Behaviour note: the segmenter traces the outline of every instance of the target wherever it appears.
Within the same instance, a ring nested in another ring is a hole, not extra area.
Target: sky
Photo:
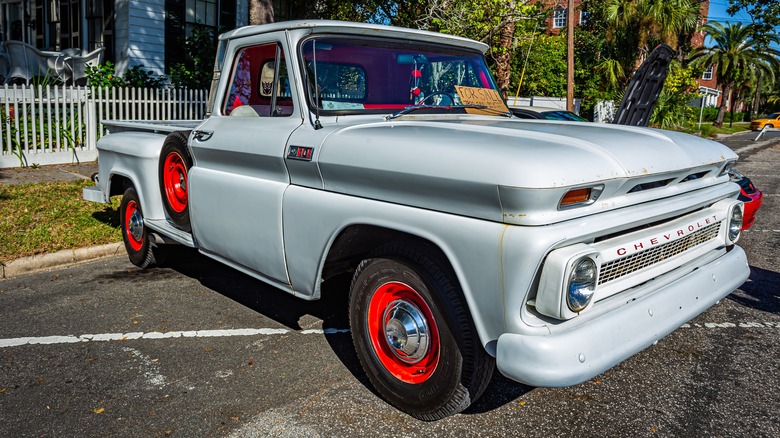
[[[729,15],[726,11],[730,4],[728,0],[711,0],[709,10],[708,21],[716,21],[724,23],[743,22],[741,23],[748,24],[752,22],[752,21],[749,15],[742,10],[733,16]],[[780,33],[780,28],[776,28],[776,32]],[[778,46],[773,44],[773,47],[780,49]],[[709,40],[705,43],[705,44],[709,44]]]

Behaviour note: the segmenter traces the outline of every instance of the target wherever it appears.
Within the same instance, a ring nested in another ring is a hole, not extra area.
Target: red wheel
[[[187,168],[181,155],[176,151],[171,151],[165,158],[163,169],[163,185],[166,195],[166,199],[173,210],[177,213],[183,213],[187,208],[188,195],[187,192]]]
[[[447,262],[429,246],[411,244],[389,244],[376,251],[379,257],[363,260],[354,274],[350,294],[350,325],[357,356],[367,376],[376,389],[387,401],[401,410],[419,419],[428,421],[439,419],[463,410],[479,397],[489,382],[494,366],[494,361],[481,345],[458,284]]]
[[[439,336],[438,329],[430,309],[418,292],[406,284],[398,282],[389,282],[377,288],[370,300],[368,311],[368,328],[373,350],[384,367],[394,376],[405,383],[417,384],[428,380],[436,369],[439,359]]]
[[[188,171],[192,164],[192,160],[187,151],[187,135],[183,132],[172,132],[166,139],[161,150],[159,165],[159,182],[163,205],[168,216],[175,226],[182,230],[189,232],[191,229],[188,204]]]
[[[134,251],[140,251],[145,243],[145,235],[144,231],[143,218],[136,200],[132,199],[127,204],[125,209],[124,220],[125,234],[127,237],[127,242]]]
[[[163,259],[164,255],[161,248],[153,244],[144,224],[144,219],[139,199],[136,190],[132,187],[125,189],[120,206],[120,217],[122,221],[122,235],[126,251],[131,262],[138,267],[145,268],[153,266]]]

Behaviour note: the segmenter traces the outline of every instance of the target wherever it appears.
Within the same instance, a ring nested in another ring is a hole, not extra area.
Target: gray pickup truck
[[[584,382],[642,350],[725,297],[746,280],[749,272],[745,253],[739,246],[743,206],[727,173],[738,157],[719,143],[679,133],[627,126],[517,119],[503,106],[484,58],[485,44],[448,35],[376,25],[322,21],[300,21],[241,28],[221,35],[209,117],[196,123],[105,121],[111,133],[100,140],[97,187],[85,189],[84,198],[101,203],[121,194],[122,234],[132,264],[150,268],[170,244],[182,244],[303,299],[320,299],[322,282],[338,274],[352,274],[348,314],[357,355],[373,386],[388,402],[415,417],[430,421],[461,411],[482,394],[496,366],[507,377],[530,385],[557,387]]]

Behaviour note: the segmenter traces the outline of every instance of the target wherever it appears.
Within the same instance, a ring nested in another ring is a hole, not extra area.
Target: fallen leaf
[[[248,365],[252,366],[254,363],[254,362],[251,358],[248,362]]]
[[[44,383],[45,381],[42,377],[38,377],[40,378],[37,378],[37,381],[41,383]]]
[[[4,393],[7,389],[8,388],[0,388],[0,393]]]
[[[523,406],[527,403],[524,401],[520,401],[517,403],[521,406]]]
[[[209,348],[211,347],[207,348],[204,348],[203,351],[209,353],[207,352],[212,352],[213,350],[213,348]]]
[[[239,419],[239,417],[237,416],[231,416],[231,418],[232,420],[237,422]]]
[[[104,412],[105,410],[106,409],[102,407],[100,408],[93,409],[93,412],[96,414],[100,414]]]
[[[658,430],[654,427],[651,427],[650,430],[651,433],[656,433],[657,431]]]
[[[592,381],[596,384],[602,384],[602,381],[598,379],[593,379]]]

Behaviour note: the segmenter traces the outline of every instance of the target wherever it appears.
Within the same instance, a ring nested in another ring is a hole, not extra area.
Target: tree
[[[249,24],[254,25],[265,24],[274,22],[274,12],[271,0],[249,0]]]
[[[745,10],[753,19],[756,26],[756,31],[758,35],[769,34],[773,33],[773,28],[780,25],[780,3],[776,0],[729,0],[730,6],[727,10],[729,14],[734,15],[740,10]]]
[[[493,64],[498,89],[507,97],[509,86],[512,49],[520,22],[540,19],[537,6],[530,4],[530,0],[430,0],[425,13],[417,22],[419,28],[462,36],[487,43],[490,47],[487,55]]]
[[[606,5],[605,16],[608,26],[608,40],[620,38],[616,43],[626,45],[628,49],[633,50],[635,58],[630,73],[636,71],[646,57],[659,42],[663,42],[676,49],[681,39],[679,35],[689,36],[695,30],[700,11],[699,0],[609,0]]]
[[[774,82],[775,72],[780,66],[780,51],[764,45],[764,42],[780,44],[780,37],[776,34],[764,34],[760,40],[756,38],[757,27],[753,24],[744,26],[740,23],[733,23],[726,26],[717,22],[710,22],[702,28],[711,38],[714,45],[697,48],[691,58],[692,65],[703,68],[713,66],[718,85],[722,87],[723,96],[716,120],[713,125],[717,127],[722,126],[728,100],[735,102],[738,96],[734,93],[735,87],[759,75]]]

